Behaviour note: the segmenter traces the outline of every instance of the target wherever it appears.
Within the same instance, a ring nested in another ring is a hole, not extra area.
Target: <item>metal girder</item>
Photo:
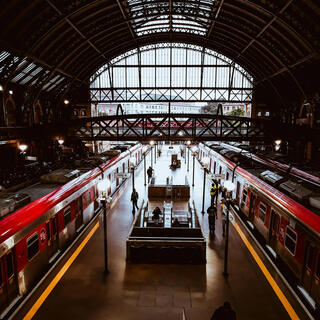
[[[292,69],[301,64],[315,58],[319,58],[320,54],[318,53],[313,53],[309,55],[300,59],[293,64],[289,66],[281,68],[281,69],[274,73],[266,77],[257,80],[256,85],[260,85],[262,83],[267,80],[269,80],[283,73],[288,72],[289,69]]]
[[[78,119],[69,121],[67,127],[67,135],[69,139],[82,140],[133,141],[158,140],[182,140],[205,141],[271,141],[276,138],[282,138],[286,140],[296,138],[313,140],[316,133],[319,129],[315,130],[294,126],[287,125],[273,120],[259,119],[207,114],[169,114],[124,115],[120,115]],[[60,124],[61,128],[65,125]]]
[[[124,18],[127,20],[125,20],[127,24],[130,24],[130,19]],[[278,57],[276,55],[272,55],[274,60],[275,59]],[[252,37],[251,41],[255,40],[253,38]],[[132,32],[130,33],[132,34],[133,31],[132,30],[132,27],[131,30]],[[272,51],[269,51],[269,53],[272,53]],[[169,36],[170,38],[170,33]],[[270,14],[272,14],[271,12]],[[123,23],[122,21],[121,23]],[[94,37],[96,37],[95,35]],[[273,15],[274,17],[274,14]]]
[[[290,125],[274,120],[217,115],[207,114],[169,114],[123,115],[108,116],[76,119],[49,125],[36,126],[32,128],[21,127],[7,128],[0,128],[0,141],[16,139],[28,139],[37,140],[45,137],[49,139],[60,135],[64,136],[70,140],[93,141],[135,141],[158,140],[227,141],[261,141],[268,143],[275,139],[309,141],[316,141],[320,134],[320,128],[312,129],[294,125]]]
[[[121,2],[120,1],[122,0],[116,0],[121,12],[124,19],[125,20],[131,35],[132,35],[133,40],[134,39],[136,39],[136,37],[131,25],[127,18],[127,17],[122,6]]]
[[[232,59],[234,53],[239,52],[234,49],[230,54],[230,45],[224,45],[223,48],[217,46],[216,42],[213,46],[212,44],[206,46],[206,43],[204,40],[199,37],[192,37],[190,34],[188,38],[183,37],[183,39],[174,37],[172,40],[177,42],[194,44],[202,46],[205,46],[210,49],[217,51]],[[259,74],[256,72],[252,75],[256,76],[258,75],[261,77],[266,74],[263,69],[260,65],[266,63],[265,59],[256,64],[252,63],[249,58],[242,57],[242,60],[245,61],[242,65],[246,70],[251,71],[255,70],[259,67]],[[95,66],[95,71],[102,67],[104,63],[98,64],[95,59],[91,59],[88,63],[86,68],[81,67],[81,71],[79,73],[75,73],[80,77],[89,77],[92,73],[93,66]],[[112,52],[118,52],[123,45],[117,46],[119,47],[113,46],[109,50],[104,52],[104,54],[113,58],[117,56],[117,54],[112,54]],[[151,37],[154,40],[152,41],[148,39],[146,42],[140,40],[140,45],[150,44],[157,43],[161,42],[162,37],[166,38],[166,34],[162,34],[160,39],[158,41]],[[136,43],[132,41],[127,43],[128,46],[125,51],[128,51],[136,48]],[[227,37],[226,36],[221,34],[221,36]],[[272,68],[276,70],[276,67]],[[217,39],[220,35],[216,37]],[[259,55],[261,52],[259,50]]]
[[[67,77],[70,84],[77,82],[84,83],[101,64],[131,48],[143,43],[145,44],[163,41],[173,41],[199,44],[227,54],[233,60],[238,59],[260,84],[266,79],[271,80],[277,75],[287,71],[303,96],[309,91],[301,77],[290,70],[291,66],[307,62],[309,56],[319,52],[317,47],[318,29],[311,26],[319,15],[318,4],[313,3],[313,11],[307,2],[288,0],[282,1],[270,0],[264,1],[260,0],[178,1],[142,0],[131,1],[119,0],[115,1],[103,0],[61,2],[50,0],[45,0],[49,5],[37,15],[39,24],[32,23],[29,15],[44,4],[40,1],[29,3],[18,0],[5,4],[0,15],[4,22],[3,34],[8,48],[14,48],[20,52],[26,52],[25,56],[33,62],[46,67],[52,71],[51,75],[62,74]],[[169,32],[161,33],[161,29],[151,31],[150,25],[165,15],[169,18]],[[179,29],[176,19],[180,19],[181,27],[194,25],[206,29],[202,36],[195,26],[190,34]],[[20,41],[14,33],[19,34],[19,28],[28,41]],[[145,24],[148,34],[138,32]],[[7,22],[5,17],[11,17],[15,15],[15,19]],[[25,83],[29,85],[35,82],[31,80]],[[26,28],[22,30],[24,19]],[[113,48],[107,49],[111,42]],[[308,28],[303,29],[304,22]],[[56,14],[49,8],[54,8]],[[47,77],[48,82],[53,77]]]
[[[214,18],[211,25],[206,37],[207,37],[208,41],[210,37],[212,32],[214,29],[214,28],[216,21],[217,20],[223,5],[224,1],[225,0],[220,0],[220,2]]]

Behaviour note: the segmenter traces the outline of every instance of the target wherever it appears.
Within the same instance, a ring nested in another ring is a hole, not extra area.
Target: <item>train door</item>
[[[0,268],[1,274],[0,279],[1,283],[0,292],[1,297],[0,300],[1,312],[19,295],[17,283],[16,269],[14,252],[12,250],[0,258]]]
[[[236,199],[239,205],[240,201],[240,193],[241,185],[239,181],[237,181],[236,194]]]
[[[78,231],[81,227],[83,224],[83,214],[82,199],[80,196],[79,198],[75,200],[75,213],[76,217],[75,226],[76,231]]]
[[[306,249],[306,255],[304,260],[303,275],[303,286],[307,292],[309,292],[312,296],[312,292],[316,290],[317,288],[317,284],[315,283],[316,279],[316,275],[317,271],[316,269],[320,266],[315,267],[316,261],[315,261],[318,256],[318,254],[319,250],[312,244],[313,243],[307,242]]]
[[[51,262],[50,259],[51,259],[55,256],[57,252],[59,247],[58,238],[58,216],[56,215],[50,219],[46,224],[47,235],[48,247],[48,256],[49,262]],[[51,231],[50,228],[50,223],[51,225]]]
[[[117,166],[116,173],[116,186],[120,185],[119,184],[119,178],[118,177],[119,169]]]
[[[280,224],[280,215],[276,213],[272,208],[271,210],[271,216],[269,232],[269,245],[270,245],[272,249],[276,251],[277,241],[277,237],[279,232]]]
[[[250,198],[249,213],[249,218],[252,222],[253,221],[256,207],[257,197],[256,195],[251,192],[250,194]]]

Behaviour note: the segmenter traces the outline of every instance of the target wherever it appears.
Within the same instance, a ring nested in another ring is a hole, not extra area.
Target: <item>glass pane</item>
[[[155,50],[149,50],[147,51],[141,52],[141,64],[144,65],[154,65],[155,63]]]
[[[201,53],[200,51],[188,50],[187,59],[187,64],[190,65],[201,65]]]
[[[217,82],[216,86],[219,88],[225,88],[229,86],[229,67],[221,67],[217,69]]]
[[[159,87],[168,87],[170,83],[170,68],[166,67],[157,67],[156,70],[157,74],[156,75],[156,86]]]
[[[170,65],[170,48],[159,48],[161,49],[157,49],[156,54],[156,61],[157,65]]]
[[[142,87],[155,87],[155,68],[151,67],[150,68],[146,68],[142,67],[141,70],[141,83]]]
[[[318,254],[318,258],[316,271],[316,275],[319,279],[320,277],[320,254]]]
[[[203,70],[203,79],[202,86],[205,87],[211,88],[215,86],[215,78],[216,68],[214,67],[204,67]]]
[[[186,49],[182,48],[173,48],[172,51],[172,65],[185,65],[186,63]]]
[[[34,235],[27,240],[27,250],[28,260],[30,260],[37,254],[39,250],[39,246],[38,235],[36,232]]]
[[[113,86],[116,88],[121,88],[126,87],[126,69],[122,67],[118,68],[114,67],[113,70]]]
[[[184,87],[186,82],[186,78],[185,80],[186,75],[185,72],[186,68],[182,67],[180,68],[172,68],[172,87]]]
[[[47,222],[46,225],[47,241],[49,241],[51,237],[50,226],[50,222]]]
[[[286,236],[285,241],[285,245],[288,250],[293,254],[294,254],[295,250],[295,242],[290,239],[290,237]]]
[[[309,247],[308,253],[307,266],[309,269],[313,269],[312,268],[314,253],[314,249],[313,247]]]
[[[11,251],[10,253],[8,253],[6,257],[7,271],[7,275],[8,279],[12,277],[14,273],[13,264],[13,256]]]
[[[126,58],[126,61],[127,65],[138,65],[138,55],[136,54],[134,54]]]
[[[139,69],[137,67],[133,67],[131,68],[127,68],[127,86],[130,87],[139,87]]]
[[[200,87],[200,83],[201,69],[200,67],[188,67],[187,70],[187,87]]]

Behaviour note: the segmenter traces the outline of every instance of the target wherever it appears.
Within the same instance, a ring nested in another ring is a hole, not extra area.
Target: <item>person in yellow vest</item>
[[[220,186],[219,185],[217,181],[214,181],[211,186],[210,190],[211,202],[212,206],[215,203],[217,203],[217,199]]]

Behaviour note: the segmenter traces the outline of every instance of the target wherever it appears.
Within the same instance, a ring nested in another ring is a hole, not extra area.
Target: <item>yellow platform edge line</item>
[[[236,222],[234,222],[234,226],[241,238],[256,262],[269,283],[282,304],[292,320],[298,320],[300,319],[293,308],[280,288],[258,255],[244,234],[241,230],[239,226]]]
[[[99,226],[99,222],[97,222],[93,228],[71,256],[51,282],[38,299],[28,312],[23,319],[24,320],[31,320],[36,313],[49,295],[66,272],[72,264],[82,250],[93,235],[98,228]]]

